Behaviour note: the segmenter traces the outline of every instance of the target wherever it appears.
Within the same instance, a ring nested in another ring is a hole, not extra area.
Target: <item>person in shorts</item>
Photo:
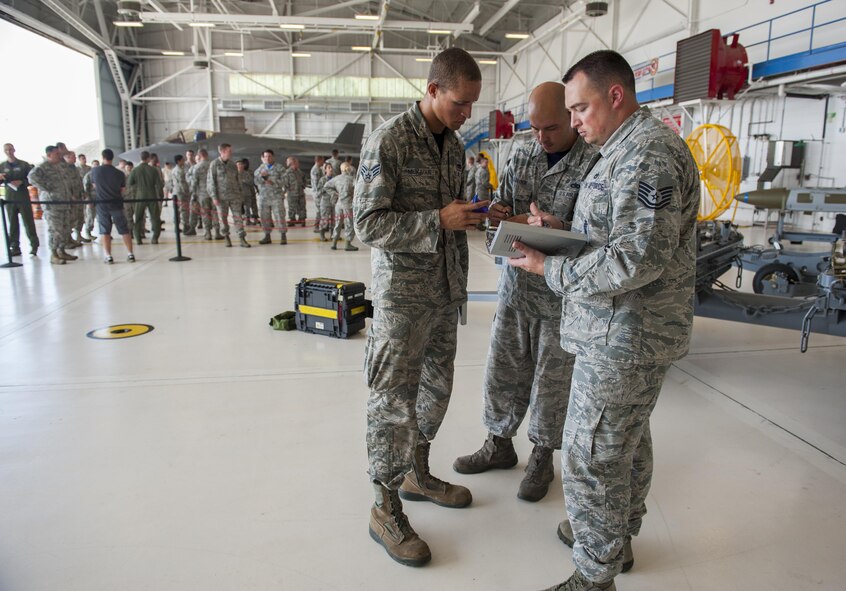
[[[126,177],[124,173],[112,165],[114,154],[112,150],[108,148],[102,151],[102,165],[92,169],[90,173],[95,192],[94,199],[96,203],[96,216],[105,254],[104,259],[105,264],[113,264],[113,258],[111,252],[111,231],[114,223],[128,251],[127,262],[135,262],[132,240],[129,225],[124,210],[124,203],[123,194],[126,189]]]

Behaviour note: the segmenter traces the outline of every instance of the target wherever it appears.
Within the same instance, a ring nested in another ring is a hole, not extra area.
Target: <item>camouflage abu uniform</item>
[[[669,364],[687,353],[692,325],[696,219],[699,201],[699,180],[696,166],[685,142],[644,108],[631,115],[608,139],[582,183],[574,213],[573,228],[586,232],[588,245],[579,258],[546,257],[545,274],[548,285],[565,299],[560,331],[562,347],[576,356],[562,451],[564,486],[568,515],[575,534],[574,561],[579,571],[598,584],[612,579],[622,568],[622,549],[626,539],[639,533],[652,473],[652,451],[649,420]]]
[[[371,134],[362,150],[353,203],[355,231],[362,242],[372,247],[371,258],[374,317],[368,332],[365,359],[365,376],[370,392],[367,408],[367,441],[370,478],[396,490],[411,467],[419,430],[429,441],[434,438],[445,415],[452,388],[458,314],[458,307],[467,300],[468,250],[466,232],[441,230],[439,210],[462,196],[465,170],[464,149],[453,131],[446,129],[442,152],[437,145],[417,103],[407,112],[389,120]]]
[[[339,240],[343,229],[345,241],[351,242],[355,237],[353,219],[353,196],[355,180],[352,174],[344,173],[335,177],[325,183],[324,191],[331,203],[335,203],[333,239]]]
[[[479,200],[489,200],[491,194],[490,173],[487,164],[483,166],[476,164],[475,179],[476,194],[478,195]]]
[[[512,266],[505,266],[498,287],[498,304],[492,328],[483,388],[484,406],[484,422],[489,432],[500,437],[513,438],[531,404],[531,412],[528,434],[533,443],[549,449],[560,449],[574,357],[560,347],[561,298],[549,289],[543,277]],[[512,215],[528,214],[531,203],[563,220],[571,219],[581,180],[596,150],[579,137],[567,154],[549,169],[547,155],[535,139],[519,147],[509,163],[493,202],[512,207]]]
[[[288,168],[284,174],[283,181],[288,202],[289,224],[293,225],[293,222],[298,221],[301,225],[305,225],[307,217],[305,192],[306,174],[301,170],[292,168]]]
[[[210,165],[208,171],[206,189],[210,198],[216,203],[222,234],[227,237],[230,233],[228,220],[230,211],[238,236],[242,238],[246,236],[242,214],[243,204],[241,194],[239,175],[236,164],[232,159],[225,161],[218,157]]]
[[[170,193],[172,197],[178,200],[180,211],[183,231],[190,227],[191,213],[191,194],[187,176],[188,170],[184,163],[173,166],[166,190]]]
[[[465,200],[471,202],[476,193],[476,167],[474,163],[473,167],[467,168],[466,174],[465,185]]]
[[[275,163],[269,166],[263,162],[256,170],[254,174],[254,182],[258,189],[258,204],[263,232],[269,234],[275,228],[280,230],[284,237],[287,231],[283,176],[285,171],[281,165]]]
[[[254,173],[246,167],[243,171],[239,171],[239,179],[241,194],[243,205],[243,214],[245,219],[249,221],[252,218],[258,219],[257,207],[256,190],[254,182]]]
[[[69,178],[66,169],[66,164],[62,161],[54,164],[46,160],[29,171],[28,182],[39,190],[39,201],[48,202],[69,200],[72,189],[68,183]],[[48,229],[48,247],[52,250],[65,248],[70,238],[71,209],[69,204],[45,204],[41,205],[45,213]]]
[[[67,183],[70,188],[69,198],[74,201],[83,201],[85,197],[85,192],[83,184],[83,175],[79,167],[73,164],[68,163],[63,159],[62,163],[65,168],[65,172],[67,176]],[[71,206],[69,225],[70,238],[73,242],[72,231],[77,230],[77,237],[81,238],[81,229],[84,224],[84,215],[85,204],[81,203],[76,203]]]
[[[315,163],[310,170],[310,176],[312,197],[314,202],[316,211],[315,218],[315,228],[320,229],[322,221],[320,189],[322,185],[320,181],[324,178],[323,166]]]
[[[94,221],[96,217],[95,207],[93,203],[87,203],[82,205],[82,219],[77,221],[77,235],[82,238],[82,230],[84,226],[87,235],[91,236],[93,231]],[[93,190],[91,186],[86,186],[85,180],[88,173],[91,171],[92,167],[89,165],[78,164],[77,166],[83,188],[82,199],[85,201],[93,201]]]
[[[334,227],[335,223],[334,213],[337,196],[337,192],[327,191],[326,186],[334,177],[329,177],[325,175],[319,178],[317,185],[313,185],[313,189],[315,196],[315,203],[318,208],[319,220],[319,229],[323,231],[332,231]]]
[[[207,237],[211,235],[211,230],[214,229],[215,233],[219,235],[220,229],[220,224],[217,209],[209,195],[207,187],[208,175],[210,164],[210,160],[202,160],[197,162],[189,171],[189,182],[192,193],[192,197],[196,202],[197,206],[196,210],[192,210],[192,215],[190,223],[190,228],[195,229],[198,225],[198,214],[202,219],[202,223]]]

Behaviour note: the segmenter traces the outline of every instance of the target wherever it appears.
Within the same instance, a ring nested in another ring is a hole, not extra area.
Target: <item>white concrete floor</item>
[[[292,230],[290,245],[255,246],[249,250],[192,240],[184,248],[191,262],[168,262],[175,250],[172,233],[160,245],[139,247],[137,264],[125,264],[123,246],[115,246],[116,265],[104,266],[99,245],[81,247],[81,260],[59,267],[49,265],[46,252],[17,269],[0,269],[0,559],[0,591],[143,590],[533,590],[561,581],[572,571],[571,552],[556,539],[555,528],[564,511],[560,485],[536,505],[515,498],[530,446],[522,430],[515,442],[522,462],[513,470],[464,477],[450,470],[454,457],[476,450],[486,435],[480,421],[480,387],[494,303],[471,303],[468,325],[460,328],[454,398],[442,431],[433,446],[433,472],[472,489],[475,503],[465,510],[451,510],[420,503],[405,504],[413,525],[433,549],[433,561],[423,569],[396,565],[366,534],[371,494],[367,478],[364,440],[366,391],[361,373],[364,332],[346,341],[268,328],[270,316],[293,307],[294,285],[305,275],[370,281],[369,252],[332,252],[308,230]],[[672,368],[652,421],[657,464],[644,529],[635,542],[635,569],[617,579],[619,590],[840,590],[846,588],[846,434],[845,339],[813,335],[809,353],[799,354],[799,333],[697,318],[692,353]],[[470,289],[494,290],[497,275],[477,233],[472,238]],[[89,330],[119,323],[151,323],[155,331],[132,339],[101,341],[85,338]]]

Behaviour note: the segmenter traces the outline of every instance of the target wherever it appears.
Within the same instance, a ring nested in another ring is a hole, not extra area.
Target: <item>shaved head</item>
[[[529,120],[533,133],[545,152],[550,153],[555,153],[569,150],[578,138],[577,133],[570,127],[570,114],[565,105],[565,88],[563,84],[556,82],[544,82],[533,89],[528,102],[528,112]]]

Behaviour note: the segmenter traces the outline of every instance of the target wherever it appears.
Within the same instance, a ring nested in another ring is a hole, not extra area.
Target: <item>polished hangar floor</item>
[[[364,333],[346,341],[268,328],[268,318],[292,307],[294,284],[305,275],[370,281],[369,252],[332,252],[308,230],[292,230],[290,245],[253,246],[250,250],[191,240],[184,245],[191,262],[168,262],[175,249],[173,235],[137,249],[138,263],[126,264],[123,246],[114,245],[116,265],[104,266],[99,245],[81,247],[81,260],[59,267],[49,265],[45,248],[38,259],[22,258],[23,268],[0,270],[0,587],[4,591],[180,590],[534,590],[562,581],[572,570],[571,555],[554,534],[563,510],[560,486],[535,505],[515,498],[530,447],[523,428],[515,441],[521,461],[516,469],[466,477],[450,470],[454,457],[476,450],[486,436],[480,421],[480,387],[494,303],[471,303],[468,325],[460,328],[453,403],[432,452],[434,473],[471,487],[475,503],[465,511],[407,502],[411,522],[433,548],[433,562],[416,570],[393,563],[366,533],[371,491],[367,481],[364,439],[366,390],[361,373]],[[619,590],[840,590],[846,577],[843,536],[846,525],[846,434],[845,339],[812,335],[809,353],[799,354],[799,333],[697,318],[691,354],[671,370],[652,421],[657,463],[644,530],[635,543],[636,568],[617,579]],[[471,236],[471,290],[494,290],[497,276],[478,233]],[[151,324],[152,333],[121,340],[91,340],[85,334],[94,329],[124,323]]]

